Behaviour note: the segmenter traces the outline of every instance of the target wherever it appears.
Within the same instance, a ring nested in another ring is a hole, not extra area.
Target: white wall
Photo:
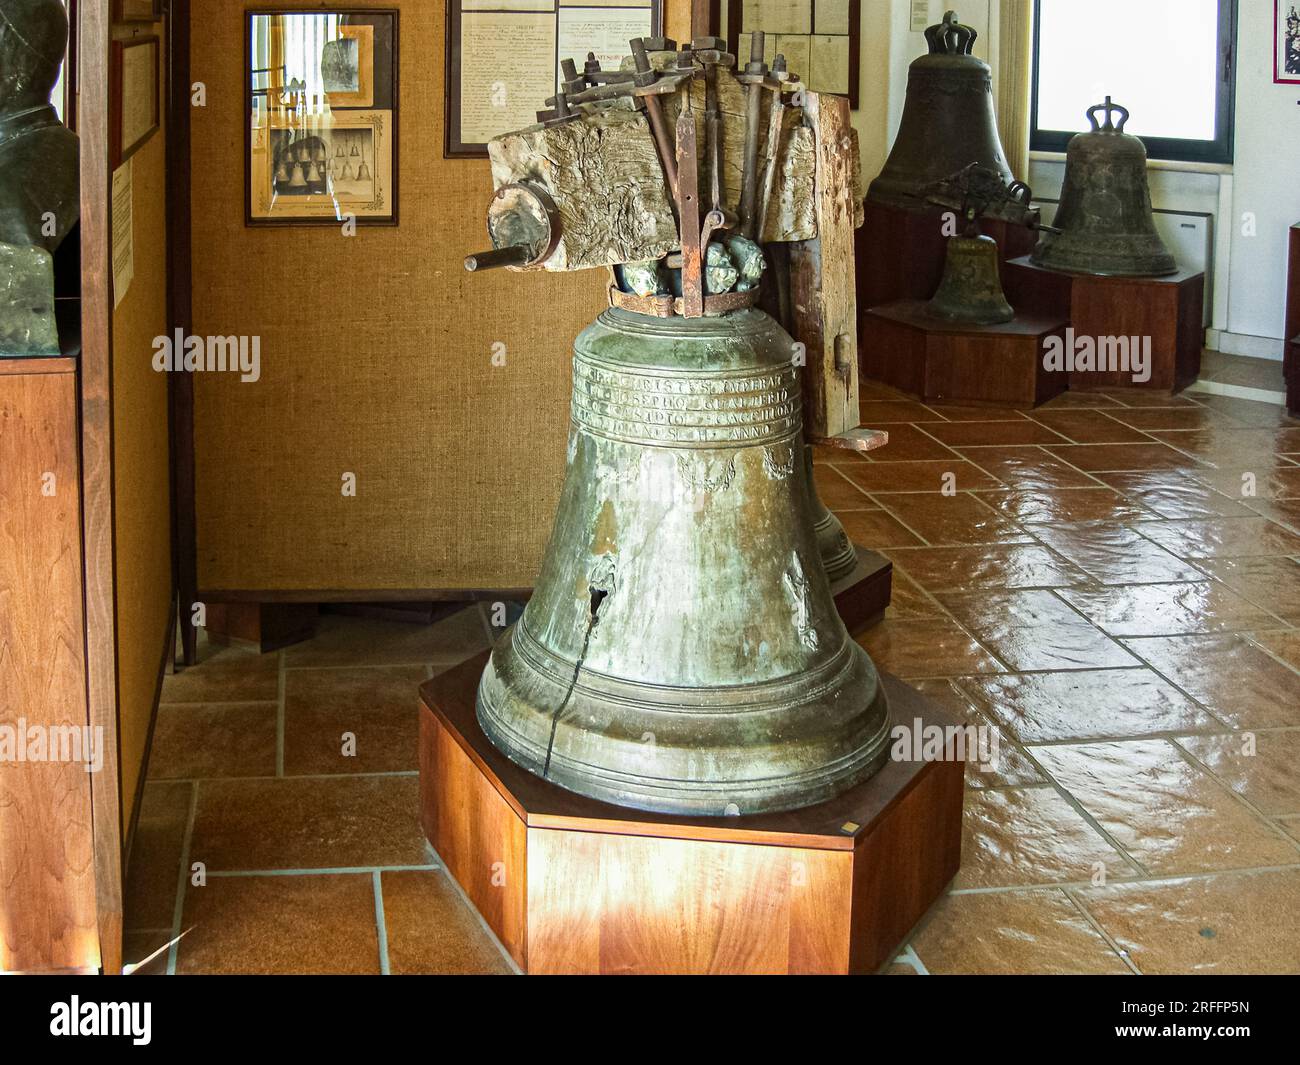
[[[1282,339],[1288,228],[1300,220],[1300,84],[1274,84],[1273,0],[1240,0],[1237,60],[1236,152],[1231,185],[1232,215],[1219,220],[1231,237],[1230,275],[1228,280],[1226,329],[1233,334]],[[1258,234],[1252,237],[1243,234],[1243,217],[1248,211],[1254,215]]]

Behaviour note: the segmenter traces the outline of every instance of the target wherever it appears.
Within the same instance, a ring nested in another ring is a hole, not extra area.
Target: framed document
[[[765,31],[765,60],[770,67],[777,53],[786,56],[788,70],[798,75],[811,91],[848,96],[851,109],[858,109],[860,90],[860,41],[861,27],[860,0],[728,0],[729,49],[736,54],[738,67],[749,60],[749,34],[756,29]]]
[[[151,22],[159,20],[162,16],[162,0],[113,0],[112,11],[113,22]]]
[[[445,157],[484,157],[490,138],[536,123],[536,115],[560,85],[560,60],[573,59],[581,70],[588,52],[593,50],[604,68],[615,68],[630,51],[628,43],[632,38],[662,35],[662,0],[447,0],[445,135]]]
[[[338,225],[345,222],[374,225],[397,225],[398,12],[392,9],[249,10],[246,25],[246,225]]]
[[[157,35],[112,41],[110,76],[110,160],[114,169],[131,156],[158,130],[160,124],[159,77],[160,41]]]

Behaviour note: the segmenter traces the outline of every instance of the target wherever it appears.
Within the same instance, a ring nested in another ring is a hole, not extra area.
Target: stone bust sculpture
[[[78,138],[60,122],[49,100],[67,46],[68,18],[61,0],[0,0],[0,354],[58,353],[53,311],[52,255],[76,223],[79,215]]]

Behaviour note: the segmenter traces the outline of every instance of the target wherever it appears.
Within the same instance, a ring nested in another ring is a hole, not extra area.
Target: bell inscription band
[[[1032,260],[1040,266],[1072,273],[1126,277],[1153,277],[1175,273],[1179,267],[1155,229],[1147,173],[1147,152],[1141,139],[1123,132],[1130,112],[1109,98],[1087,110],[1091,131],[1075,135],[1068,144],[1065,175],[1053,233],[1045,234],[1032,254]],[[1105,112],[1105,125],[1098,123],[1097,112]],[[1111,118],[1116,112],[1121,116],[1117,125]]]
[[[541,573],[522,618],[497,644],[479,689],[478,716],[486,734],[512,760],[571,791],[628,806],[670,813],[716,815],[790,809],[824,800],[873,774],[888,752],[889,711],[875,668],[839,620],[819,557],[802,442],[799,386],[790,337],[766,313],[751,309],[703,318],[658,318],[610,308],[579,336],[575,347],[572,419],[567,475]]]
[[[973,163],[992,171],[1008,185],[1014,181],[999,139],[993,105],[991,69],[987,63],[970,53],[978,32],[959,23],[954,12],[948,11],[940,25],[929,27],[925,32],[930,52],[910,64],[905,104],[899,130],[884,167],[868,188],[867,201],[883,205],[916,209],[924,206],[924,189]],[[990,207],[993,214],[1001,218],[1001,204]]]

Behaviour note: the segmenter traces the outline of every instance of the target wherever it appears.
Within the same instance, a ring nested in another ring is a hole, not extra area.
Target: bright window
[[[1062,150],[1072,134],[1089,128],[1085,112],[1108,96],[1132,112],[1125,131],[1143,137],[1151,157],[1222,162],[1231,161],[1232,54],[1236,0],[1050,0],[1036,0],[1033,147],[1040,150]]]

